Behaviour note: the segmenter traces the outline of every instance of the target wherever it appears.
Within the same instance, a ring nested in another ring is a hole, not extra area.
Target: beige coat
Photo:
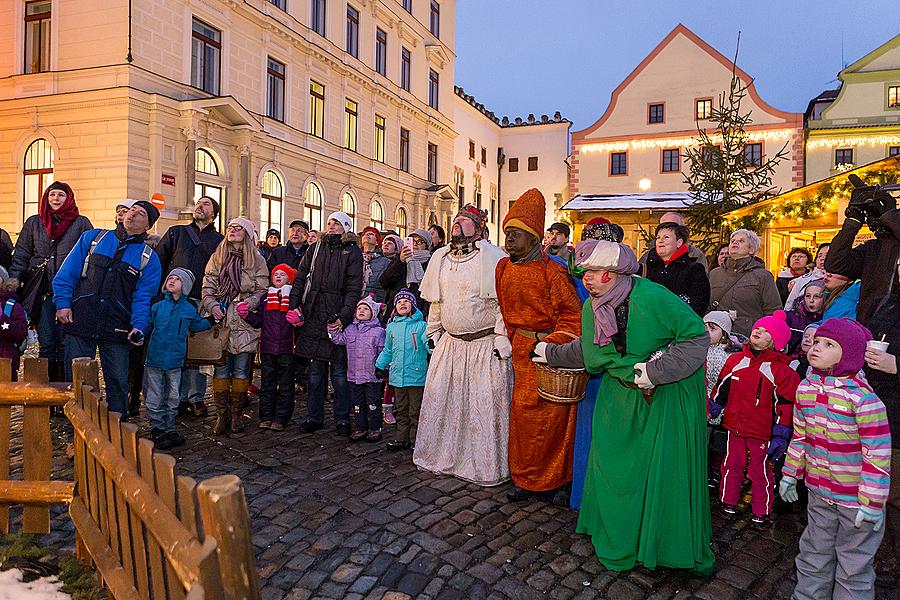
[[[760,318],[769,315],[782,308],[781,301],[772,273],[766,270],[761,260],[753,256],[736,260],[728,258],[725,267],[714,268],[709,274],[710,292],[710,303],[709,310],[734,310],[738,314],[733,324],[732,331],[749,337],[753,324]]]
[[[237,298],[228,303],[223,324],[230,329],[227,353],[234,354],[249,352],[256,352],[258,347],[259,330],[251,326],[237,314],[236,305],[245,299],[250,305],[250,310],[255,310],[259,302],[259,294],[268,289],[269,279],[266,263],[260,254],[256,252],[254,265],[244,267],[241,272],[240,293]],[[201,305],[204,311],[211,313],[211,309],[218,304],[215,295],[219,289],[219,278],[222,264],[215,253],[207,263],[202,286]]]

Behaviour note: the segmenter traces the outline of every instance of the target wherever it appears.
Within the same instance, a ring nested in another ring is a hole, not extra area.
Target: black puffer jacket
[[[311,247],[304,241],[299,248],[295,248],[289,241],[286,245],[275,247],[266,259],[269,271],[271,272],[274,267],[280,264],[286,264],[295,270],[299,268],[300,263],[306,253]]]
[[[686,302],[698,315],[703,316],[706,312],[709,305],[710,295],[710,284],[705,268],[694,258],[687,253],[683,254],[666,266],[654,247],[648,252],[646,264],[646,278],[665,287]]]
[[[201,298],[202,282],[208,261],[224,237],[210,224],[200,230],[195,223],[170,227],[162,237],[156,248],[156,252],[159,257],[164,281],[171,269],[178,267],[187,269],[195,276],[195,283],[189,296],[197,300]],[[194,238],[190,233],[191,228],[200,244],[195,243]]]
[[[396,257],[392,259],[381,275],[380,282],[385,291],[386,315],[388,318],[393,308],[393,302],[396,295],[402,288],[407,288],[412,292],[416,299],[418,309],[423,313],[423,319],[427,320],[429,309],[429,303],[422,299],[419,290],[419,284],[413,283],[406,285],[407,264],[400,260],[399,252]],[[430,260],[423,263],[423,270],[427,270]],[[386,324],[387,319],[383,320]]]
[[[290,297],[290,309],[301,307],[305,321],[297,331],[295,338],[295,354],[311,359],[346,363],[346,347],[336,345],[328,338],[326,322],[336,314],[345,326],[353,321],[356,306],[362,295],[362,255],[357,243],[357,236],[352,233],[323,235],[321,241],[309,248],[300,264],[295,277]],[[310,289],[305,302],[301,302],[308,275],[312,269]]]
[[[879,301],[889,293],[900,253],[900,209],[893,209],[880,216],[881,223],[890,231],[890,235],[869,240],[858,246],[853,247],[854,240],[862,225],[858,220],[848,218],[833,239],[824,264],[826,271],[843,275],[853,280],[862,279],[860,298],[857,308],[857,319],[863,323],[872,315]]]
[[[56,246],[51,257],[51,240],[38,215],[34,215],[27,219],[17,240],[11,266],[9,270],[10,276],[22,280],[24,275],[32,268],[49,258],[47,265],[48,281],[52,281],[68,255],[84,232],[94,228],[87,217],[79,215],[58,239]]]
[[[892,293],[885,299],[875,305],[876,309],[872,317],[865,322],[876,340],[883,340],[889,343],[888,352],[894,355],[900,366],[900,285],[895,284]],[[864,368],[867,379],[878,396],[886,406],[891,432],[893,449],[900,448],[900,374],[891,374],[871,369],[867,364]]]

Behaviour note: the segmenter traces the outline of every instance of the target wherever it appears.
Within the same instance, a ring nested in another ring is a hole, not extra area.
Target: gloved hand
[[[435,349],[437,344],[441,337],[440,331],[439,331],[429,337],[427,341],[428,348],[431,352]]]
[[[865,222],[866,218],[866,211],[859,205],[855,205],[851,203],[845,210],[845,217],[848,219],[853,219],[861,224]]]
[[[644,362],[634,364],[635,375],[634,373],[634,382],[640,389],[651,389],[655,385],[651,382],[647,373],[647,363]]]
[[[375,372],[376,376],[380,381],[384,381],[388,379],[388,371],[384,369],[375,368]]]
[[[777,461],[784,455],[787,450],[790,441],[791,433],[791,428],[785,425],[777,424],[773,426],[772,434],[772,438],[769,445],[767,453],[770,460]]]
[[[546,352],[547,344],[546,342],[538,342],[530,354],[530,357],[533,362],[543,364],[547,364]]]
[[[786,502],[794,502],[798,500],[797,483],[797,479],[789,476],[783,476],[779,484],[779,496]]]
[[[246,301],[242,301],[236,305],[236,311],[242,319],[246,317],[250,311],[250,304]]]
[[[301,309],[297,308],[298,309],[291,310],[286,313],[285,318],[288,323],[295,327],[299,327],[303,325],[304,319]]]
[[[722,413],[723,409],[722,405],[719,404],[709,399],[708,404],[708,413],[711,418],[718,418]]]
[[[509,359],[512,353],[512,347],[509,339],[505,336],[497,335],[494,339],[494,354],[497,358],[502,360]]]
[[[884,510],[877,510],[867,506],[861,505],[858,510],[854,524],[856,528],[860,528],[863,522],[868,522],[873,524],[873,531],[876,532],[880,531],[884,521]]]

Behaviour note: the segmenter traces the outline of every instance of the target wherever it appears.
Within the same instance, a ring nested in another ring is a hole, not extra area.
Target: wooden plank
[[[193,478],[185,476],[177,476],[177,493],[178,515],[180,520],[196,539],[200,538],[197,525],[196,500],[194,493],[197,484]]]
[[[5,382],[0,382],[0,406],[62,406],[74,398],[74,392],[71,383],[61,383],[51,384],[47,383]],[[30,358],[26,359],[26,376],[29,360],[47,360]]]
[[[212,536],[208,536],[204,540],[199,562],[199,580],[207,594],[206,598],[212,599],[225,598],[217,551],[218,547],[217,541]],[[190,591],[193,591],[193,585]]]
[[[27,481],[49,481],[51,473],[52,447],[49,407],[25,407],[23,423],[23,479]],[[23,523],[22,532],[27,533],[50,533],[50,515],[48,506],[24,506],[23,513]],[[47,359],[28,357],[24,362],[23,380],[27,383],[42,384],[48,382]]]
[[[9,476],[9,468],[11,424],[10,413],[10,407],[0,407],[0,480],[8,480]],[[9,505],[0,505],[0,533],[9,534]],[[10,382],[12,372],[10,359],[0,359],[0,382]]]
[[[115,558],[111,550],[105,543],[104,536],[94,523],[92,517],[79,498],[75,498],[69,509],[70,516],[76,528],[79,532],[104,583],[116,600],[139,600],[140,596],[134,587],[128,575]]]
[[[87,461],[87,475],[90,503],[88,508],[95,523],[102,529],[101,516],[100,483],[97,476],[98,472],[98,467],[96,457],[93,452],[89,451],[86,453]],[[85,389],[83,393],[85,405],[85,413],[89,418],[92,425],[96,425],[96,403],[97,399],[95,394],[89,390]],[[89,445],[95,440],[90,438],[102,439],[103,436],[99,429],[95,427],[96,431],[89,432],[85,428],[85,442]]]
[[[0,503],[18,505],[16,504],[38,505],[43,506],[68,504],[72,501],[75,482],[57,481],[32,481],[0,480]]]
[[[120,546],[120,553],[119,557],[123,567],[130,577],[134,578],[134,569],[132,553],[131,531],[127,513],[127,504],[121,489],[113,481],[113,496],[116,512],[118,537]],[[116,450],[122,453],[122,423],[117,418],[113,423],[112,416],[118,413],[111,413],[110,442]]]
[[[166,593],[164,556],[160,545],[155,537],[148,535],[147,543],[151,585],[153,592],[154,598],[164,598]],[[151,487],[152,493],[156,493],[156,485],[152,460],[153,444],[149,440],[142,438],[138,440],[138,456],[140,476]],[[148,527],[148,534],[157,524],[144,521]]]
[[[121,564],[120,545],[114,484],[111,474],[101,466],[103,488],[102,493],[105,500],[106,510],[104,514],[107,537],[111,549],[115,557]],[[101,428],[104,432],[107,440],[111,443],[112,429],[118,430],[118,418],[113,415],[117,413],[110,413],[106,403],[102,402],[100,406],[100,416]],[[120,452],[122,447],[113,444],[114,448]]]
[[[73,440],[74,456],[73,463],[76,488],[78,491],[78,496],[86,507],[89,501],[85,495],[87,489],[85,464],[86,454],[84,442],[81,432],[75,429],[73,433]],[[89,554],[80,533],[76,529],[76,558],[81,561],[85,562],[89,560]],[[83,414],[83,410],[80,405],[79,399],[76,397],[75,401],[68,404],[64,407],[64,412],[67,418],[72,419],[71,415],[76,411]]]
[[[177,516],[175,477],[175,459],[170,455],[157,452],[153,456],[154,468],[157,494],[172,514]],[[181,600],[185,597],[185,589],[180,583],[163,548],[163,557],[166,567],[166,584],[170,599]]]
[[[136,586],[142,600],[150,600],[150,586],[147,565],[147,552],[144,526],[137,512],[129,504],[127,511],[129,520]],[[131,423],[122,423],[121,427],[122,443],[122,456],[128,467],[137,472],[138,461],[137,454],[137,427]],[[126,487],[117,483],[122,491],[127,496]]]

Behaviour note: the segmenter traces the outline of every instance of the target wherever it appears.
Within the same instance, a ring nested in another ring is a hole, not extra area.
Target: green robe
[[[600,348],[594,342],[594,316],[590,301],[585,302],[582,313],[582,344],[585,366],[590,373],[603,373],[593,418],[593,434],[577,531],[590,535],[600,562],[610,570],[628,570],[640,563],[651,569],[660,566],[691,569],[708,576],[714,569],[709,497],[707,487],[706,400],[704,367],[679,382],[657,386],[649,406],[639,390],[624,387],[619,380],[634,382],[634,364],[645,361],[654,352],[705,333],[703,322],[686,303],[660,285],[635,277],[630,297],[625,356],[620,355],[612,342]]]

